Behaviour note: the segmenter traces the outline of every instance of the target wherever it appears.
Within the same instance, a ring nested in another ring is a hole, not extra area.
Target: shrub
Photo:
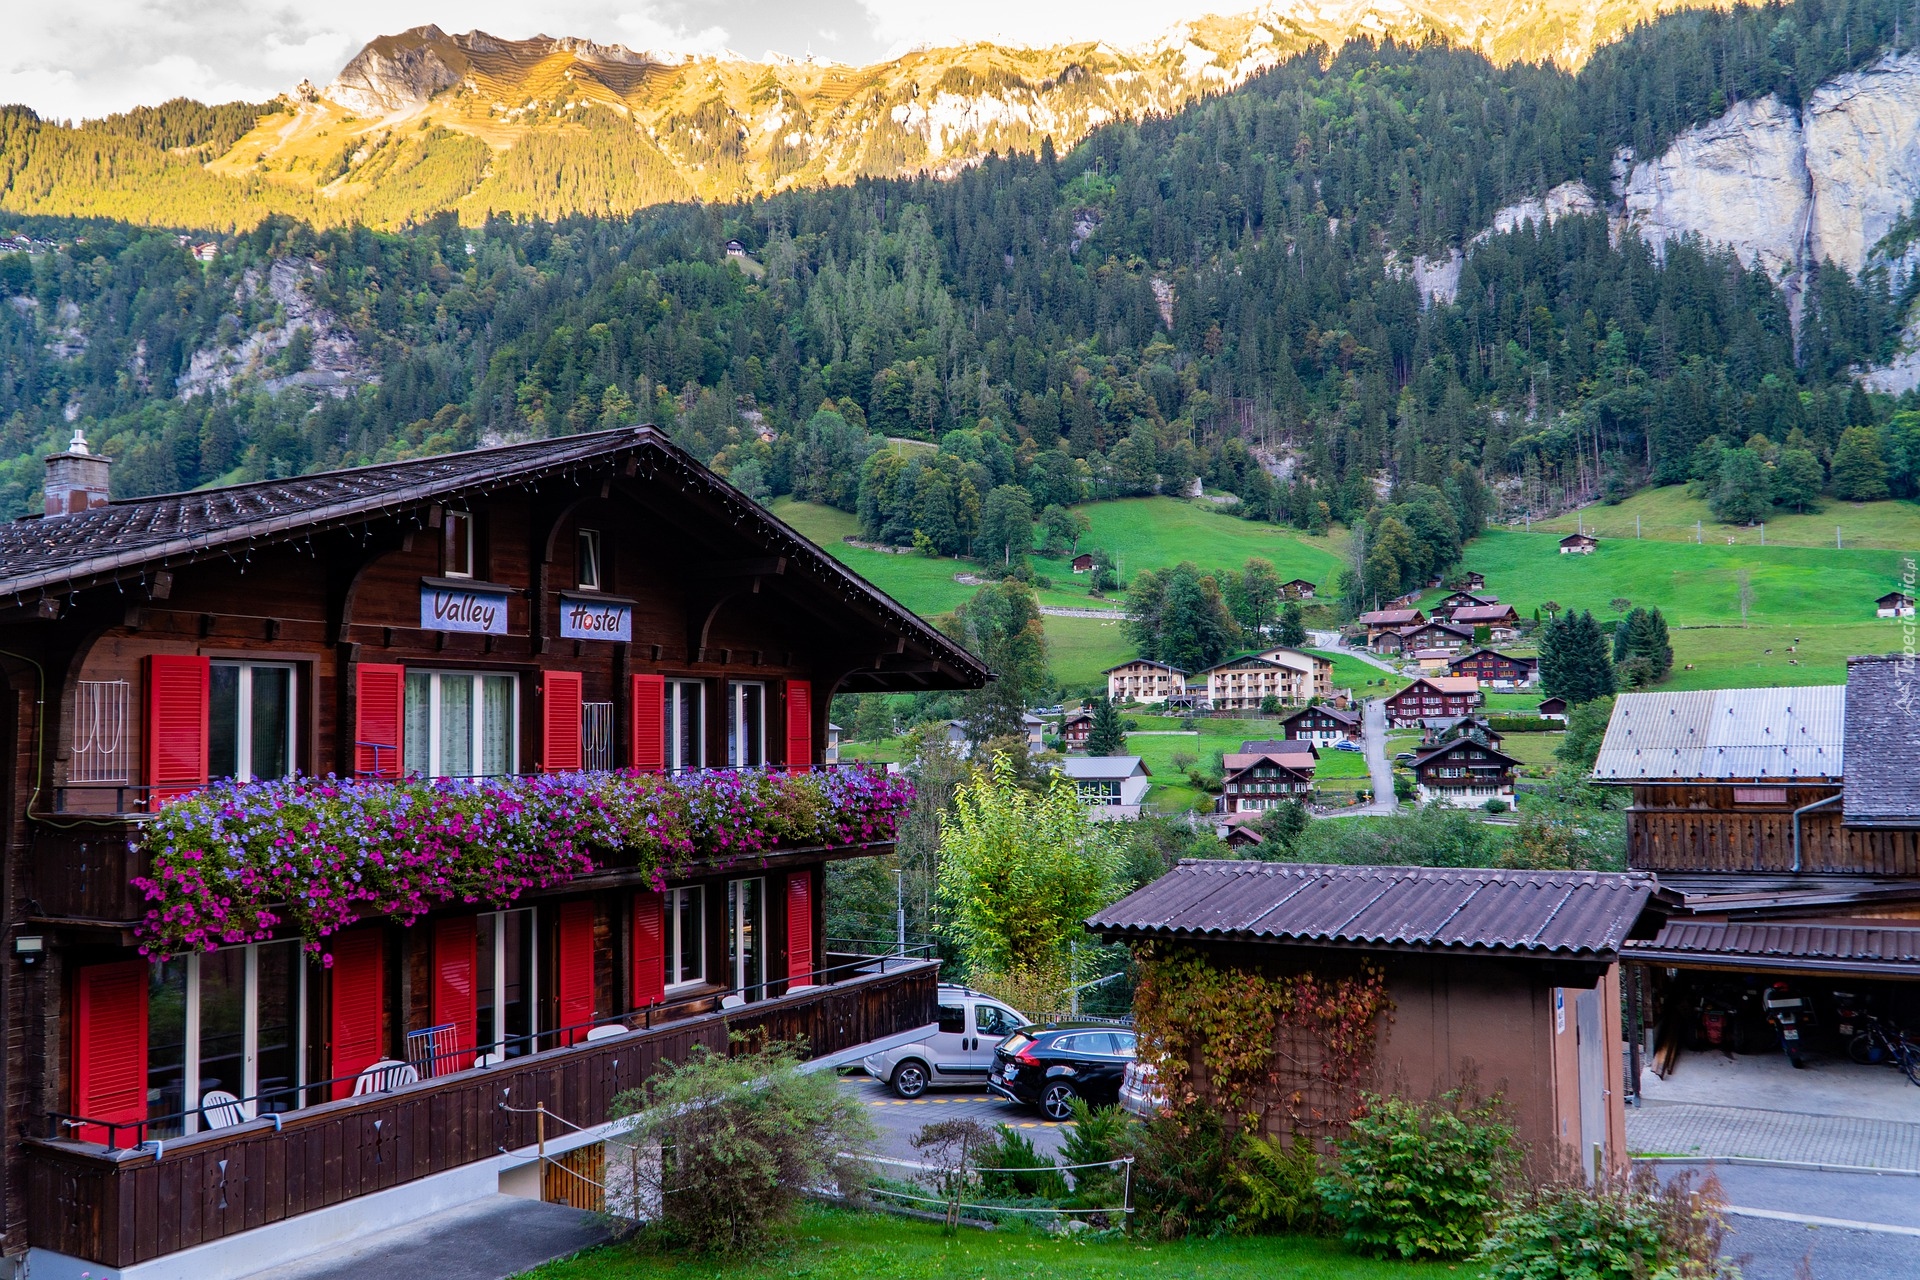
[[[629,1149],[629,1157],[608,1162],[631,1170],[632,1216],[653,1218],[650,1234],[666,1244],[727,1255],[763,1248],[778,1228],[790,1222],[804,1190],[828,1185],[850,1190],[865,1184],[861,1163],[840,1154],[872,1141],[873,1129],[859,1103],[839,1088],[831,1072],[803,1072],[792,1047],[776,1044],[731,1059],[696,1044],[684,1062],[668,1065],[643,1087],[617,1096],[611,1115],[626,1122],[617,1128],[612,1141]]]
[[[1241,1140],[1241,1165],[1235,1177],[1246,1193],[1245,1219],[1250,1223],[1292,1231],[1312,1231],[1322,1225],[1325,1216],[1317,1184],[1321,1172],[1320,1159],[1311,1141],[1296,1134],[1290,1144],[1283,1147],[1279,1140],[1246,1135]]]
[[[1132,1186],[1135,1212],[1130,1228],[1150,1238],[1173,1239],[1192,1234],[1206,1234],[1235,1227],[1246,1194],[1235,1177],[1234,1138],[1217,1116],[1208,1112],[1190,1112],[1182,1116],[1160,1115],[1129,1131],[1128,1153],[1135,1157]]]
[[[1737,1270],[1719,1256],[1725,1233],[1722,1194],[1712,1174],[1698,1183],[1690,1171],[1663,1187],[1644,1164],[1630,1177],[1591,1188],[1583,1183],[1560,1183],[1547,1186],[1510,1208],[1482,1248],[1489,1280],[1712,1280],[1737,1275]]]
[[[1494,798],[1486,801],[1483,806],[1487,813],[1497,815],[1507,812],[1510,806],[1503,800]]]
[[[1060,1159],[1063,1166],[1095,1166],[1122,1158],[1127,1153],[1135,1124],[1130,1115],[1116,1106],[1094,1109],[1082,1099],[1076,1097],[1073,1101],[1074,1124],[1061,1144]],[[1122,1204],[1124,1173],[1118,1166],[1073,1168],[1069,1175],[1073,1183],[1072,1206],[1082,1208],[1105,1208]]]
[[[1352,1122],[1349,1135],[1335,1144],[1341,1162],[1336,1172],[1316,1183],[1330,1218],[1342,1227],[1348,1242],[1377,1256],[1458,1258],[1473,1252],[1486,1236],[1489,1223],[1517,1169],[1519,1151],[1513,1129],[1502,1120],[1498,1100],[1470,1105],[1462,1090],[1453,1090],[1430,1102],[1366,1094],[1362,1113]]]
[[[987,1197],[999,1199],[1042,1199],[1050,1201],[1064,1200],[1068,1193],[1067,1184],[1050,1159],[1038,1153],[1029,1137],[1008,1126],[1000,1125],[994,1141],[979,1151],[977,1157],[983,1192]]]

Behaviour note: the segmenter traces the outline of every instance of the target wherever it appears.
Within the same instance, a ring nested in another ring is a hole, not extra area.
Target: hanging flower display
[[[660,887],[669,875],[697,861],[719,864],[784,848],[851,846],[892,840],[914,792],[907,779],[868,768],[794,774],[754,770],[705,772],[677,778],[634,772],[590,772],[519,778],[387,782],[299,776],[267,782],[219,783],[171,802],[134,836],[134,852],[150,857],[151,873],[134,881],[152,905],[139,930],[144,955],[206,950],[296,931],[318,953],[326,936],[365,917],[386,917],[408,925],[436,906],[458,902],[504,907],[523,894],[607,867],[634,868]]]

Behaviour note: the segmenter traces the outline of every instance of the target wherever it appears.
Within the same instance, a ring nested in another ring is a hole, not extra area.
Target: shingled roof
[[[1111,939],[1272,942],[1377,950],[1498,955],[1544,959],[1612,960],[1628,937],[1653,937],[1678,899],[1660,890],[1651,874],[1295,864],[1184,859],[1174,870],[1088,919],[1087,927]]]
[[[1899,654],[1850,658],[1847,672],[1845,732],[1846,771],[1844,779],[1843,820],[1847,826],[1920,827],[1920,753],[1920,662]]]
[[[616,470],[697,490],[731,509],[732,525],[746,528],[767,548],[805,566],[808,577],[847,603],[930,650],[970,685],[983,684],[989,674],[977,659],[726,483],[650,426],[635,426],[284,479],[125,500],[54,518],[31,517],[0,525],[0,596],[23,602],[105,584],[137,581],[146,572],[230,554],[233,549],[365,526],[445,502],[593,469],[608,475]]]

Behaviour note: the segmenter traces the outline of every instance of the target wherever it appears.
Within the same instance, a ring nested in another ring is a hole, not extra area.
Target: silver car
[[[888,1083],[899,1097],[911,1099],[921,1095],[930,1087],[983,1087],[994,1060],[994,1046],[1031,1020],[994,997],[961,986],[943,985],[938,990],[938,1032],[927,1039],[867,1056],[862,1065],[870,1077]]]

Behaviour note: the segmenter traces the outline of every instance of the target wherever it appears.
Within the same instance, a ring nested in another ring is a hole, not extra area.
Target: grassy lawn
[[[1044,621],[1054,675],[1068,691],[1099,689],[1103,693],[1106,686],[1103,671],[1135,655],[1127,639],[1123,621],[1092,618],[1048,616]]]
[[[1565,732],[1546,732],[1542,733],[1510,733],[1503,736],[1500,750],[1524,763],[1526,777],[1543,777],[1560,765],[1553,754],[1565,737]]]
[[[1506,693],[1483,691],[1484,712],[1492,715],[1519,713],[1530,715],[1535,714],[1544,695],[1537,689],[1516,693]]]
[[[1369,775],[1364,754],[1360,752],[1346,752],[1329,747],[1322,749],[1314,771],[1316,785],[1339,779],[1367,779]]]
[[[1698,520],[1701,543],[1726,546],[1730,537],[1739,545],[1760,545],[1761,528],[1724,525],[1714,519],[1705,500],[1688,497],[1686,485],[1678,485],[1640,491],[1616,506],[1594,505],[1532,527],[1561,535],[1574,531],[1577,525],[1604,538],[1635,538],[1637,516],[1643,539],[1694,542]],[[1776,513],[1765,522],[1766,545],[1834,549],[1837,527],[1843,548],[1920,550],[1920,504],[1902,501],[1859,503],[1829,501],[1820,511],[1807,514]]]
[[[1283,579],[1306,578],[1329,592],[1340,568],[1344,536],[1313,538],[1286,527],[1239,519],[1178,498],[1158,497],[1116,500],[1090,504],[1078,508],[1089,517],[1093,530],[1081,547],[1098,546],[1113,556],[1123,579],[1142,569],[1159,569],[1189,560],[1203,568],[1240,568],[1251,556],[1271,560]]]
[[[1195,757],[1195,767],[1206,772],[1215,754],[1237,751],[1244,740],[1281,737],[1284,731],[1276,719],[1257,718],[1224,720],[1201,718],[1194,721],[1195,736],[1168,736],[1129,734],[1125,751],[1140,756],[1155,779],[1147,802],[1164,813],[1195,809],[1211,813],[1214,796],[1191,786],[1173,764],[1172,757],[1179,752]],[[1142,729],[1162,729],[1182,727],[1175,718],[1132,715]]]
[[[986,1232],[968,1228],[949,1238],[938,1224],[816,1207],[806,1210],[787,1244],[770,1257],[752,1264],[709,1261],[608,1246],[528,1272],[527,1280],[842,1280],[1010,1280],[1044,1276],[1049,1280],[1326,1280],[1418,1280],[1478,1275],[1477,1266],[1380,1262],[1354,1256],[1337,1243],[1298,1237],[1240,1237],[1147,1244],[1123,1240],[1059,1239],[1020,1229]]]

